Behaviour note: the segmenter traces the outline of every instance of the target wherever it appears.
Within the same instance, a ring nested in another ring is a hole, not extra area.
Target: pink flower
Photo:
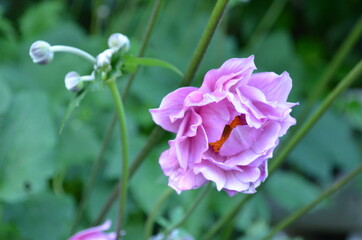
[[[176,133],[176,138],[169,141],[170,148],[161,154],[159,161],[162,169],[169,178],[169,186],[173,188],[179,193],[185,190],[198,188],[209,181],[215,182],[218,190],[225,190],[231,197],[238,192],[249,193],[254,193],[256,188],[266,179],[268,173],[267,168],[267,160],[272,157],[273,151],[279,142],[279,138],[285,134],[290,126],[296,123],[295,119],[290,116],[291,108],[298,104],[286,102],[293,83],[287,72],[278,75],[272,72],[252,73],[256,68],[253,61],[254,56],[247,58],[234,58],[227,61],[218,69],[211,70],[205,75],[203,84],[200,88],[192,87],[184,87],[176,90],[164,97],[159,108],[150,110],[153,120],[165,130]]]
[[[113,240],[116,238],[116,234],[114,232],[108,233],[106,233],[102,232],[109,229],[111,225],[111,221],[109,220],[108,219],[105,223],[99,226],[80,231],[68,239],[69,240]]]

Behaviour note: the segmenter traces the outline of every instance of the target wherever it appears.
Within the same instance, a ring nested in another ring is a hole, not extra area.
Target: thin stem
[[[225,10],[228,0],[219,0],[214,8],[204,32],[195,51],[190,64],[187,70],[183,80],[180,86],[190,85],[192,79],[196,72],[213,34],[222,16],[222,12]],[[152,149],[154,145],[158,143],[158,139],[166,133],[158,126],[154,126],[152,133],[148,139],[146,144],[136,158],[137,164],[134,170],[135,171]],[[102,210],[100,214],[104,216],[111,206],[113,202],[116,198],[118,194],[117,189],[114,189],[111,195]],[[98,223],[101,221],[99,217],[96,222]]]
[[[362,70],[362,59],[359,62],[339,84],[329,94],[313,114],[301,127],[286,144],[285,146],[273,160],[270,167],[270,172],[274,172],[282,163],[284,160],[300,141],[309,131],[331,105],[338,96],[361,74]]]
[[[183,80],[180,86],[185,86],[190,85],[194,76],[203,57],[208,47],[220,20],[227,5],[228,0],[218,0],[212,12],[206,27],[196,48],[188,68],[186,72]]]
[[[126,121],[124,109],[121,97],[118,90],[115,79],[112,78],[107,81],[107,83],[112,94],[118,117],[119,123],[121,140],[122,156],[122,175],[119,177],[122,179],[120,203],[119,210],[119,214],[117,228],[116,233],[117,235],[116,240],[118,240],[121,231],[123,226],[123,221],[125,217],[126,202],[127,196],[128,169],[128,141],[127,136]]]
[[[349,53],[353,47],[359,40],[362,33],[362,14],[358,21],[355,25],[334,56],[331,62],[326,69],[318,82],[317,86],[312,88],[306,102],[303,105],[304,107],[300,114],[299,113],[298,120],[303,123],[305,119],[308,115],[312,107],[314,102],[316,101],[328,84],[328,83],[332,78],[335,74],[335,73],[339,68],[343,61]]]
[[[155,0],[152,12],[146,28],[145,31],[142,41],[141,46],[138,52],[137,56],[140,57],[144,56],[145,51],[148,44],[156,22],[158,18],[161,6],[163,2],[163,0]],[[137,67],[135,71],[130,75],[129,76],[125,84],[125,86],[121,95],[125,98],[134,79],[137,73],[139,68]]]
[[[83,214],[84,209],[85,207],[86,201],[89,197],[94,186],[97,175],[101,165],[102,161],[104,158],[104,154],[112,136],[113,128],[109,127],[104,137],[101,148],[96,160],[92,166],[91,173],[88,178],[79,205],[74,223],[73,222],[72,233],[75,230]],[[116,122],[117,118],[113,118],[111,122]],[[109,125],[112,126],[112,124]]]
[[[205,240],[208,240],[212,238],[221,228],[221,227],[227,223],[232,221],[237,215],[239,210],[251,197],[252,195],[249,195],[251,194],[243,196],[243,197],[239,203],[228,211],[220,220],[216,222],[206,234],[199,239]]]
[[[191,215],[193,213],[195,209],[205,197],[211,188],[210,189],[211,184],[209,182],[207,185],[198,196],[196,200],[194,201],[192,205],[187,211],[184,215],[181,220],[180,220],[168,229],[165,231],[163,240],[164,239],[168,239],[167,238],[172,232],[174,230],[178,228],[183,225],[186,221]]]
[[[163,193],[152,209],[151,213],[148,216],[146,223],[145,230],[145,234],[144,238],[145,240],[149,240],[152,234],[153,226],[154,226],[154,222],[158,214],[160,214],[160,209],[164,203],[174,191],[172,188],[167,188]]]
[[[333,185],[322,193],[313,201],[307,205],[301,208],[287,217],[274,227],[269,234],[262,239],[262,240],[266,240],[270,239],[277,233],[292,223],[310,210],[312,209],[316,206],[323,200],[327,198],[340,189],[347,183],[355,177],[362,172],[362,165],[359,166],[359,167],[338,181]]]
[[[254,51],[258,48],[264,39],[266,35],[269,31],[271,27],[272,27],[284,8],[287,2],[287,0],[274,0],[271,4],[264,16],[255,29],[246,46],[250,46],[253,50]]]
[[[88,61],[93,64],[96,64],[96,59],[90,54],[80,49],[73,47],[62,45],[55,45],[50,47],[50,49],[54,52],[65,52],[74,54],[79,56],[82,57]]]
[[[140,49],[138,53],[138,57],[142,57],[145,51],[148,44],[156,22],[158,18],[161,5],[163,0],[155,0],[154,6],[144,34]],[[119,183],[112,192],[106,203],[103,207],[98,217],[95,222],[95,225],[98,225],[102,220],[116,199],[118,195],[121,190],[122,182]],[[137,70],[129,76],[127,80],[124,88],[122,92],[122,100],[125,101],[131,85],[135,77]],[[114,128],[116,123],[117,116],[118,115],[114,114],[112,121],[109,126],[108,131],[112,132]],[[136,158],[136,161],[132,164],[129,175],[132,176],[134,171],[132,171],[132,167],[138,162]],[[106,136],[103,141],[104,143],[106,140]],[[106,147],[109,144],[104,144]]]
[[[288,155],[313,126],[319,119],[323,114],[331,105],[334,101],[362,72],[362,60],[361,60],[340,83],[327,97],[313,114],[302,126],[293,136],[286,144],[284,148],[279,153],[272,161],[269,171],[270,176],[283,162]],[[233,208],[213,225],[211,229],[202,239],[204,240],[208,240],[218,232],[222,226],[228,222],[232,221],[240,210],[248,200],[252,197],[249,195],[244,198]]]

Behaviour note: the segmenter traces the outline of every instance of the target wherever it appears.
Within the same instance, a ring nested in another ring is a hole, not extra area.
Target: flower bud
[[[109,49],[107,49],[98,55],[96,59],[97,62],[96,65],[99,69],[100,68],[106,69],[110,67],[112,55],[113,55],[113,50]]]
[[[115,51],[117,51],[122,48],[125,50],[123,51],[128,51],[130,47],[130,42],[127,36],[124,35],[120,33],[114,33],[109,37],[108,42],[109,47]]]
[[[83,83],[80,76],[77,72],[71,71],[73,72],[69,72],[65,77],[65,87],[70,91],[75,92],[79,92],[83,87]]]
[[[30,48],[29,53],[34,63],[38,64],[43,65],[47,64],[52,61],[54,54],[52,50],[51,49],[51,45],[48,43],[44,41],[37,41],[33,43]]]

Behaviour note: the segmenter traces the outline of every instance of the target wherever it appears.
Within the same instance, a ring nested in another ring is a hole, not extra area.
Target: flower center
[[[228,138],[230,136],[232,129],[239,125],[246,125],[245,115],[239,115],[241,116],[236,116],[230,124],[225,126],[221,137],[218,141],[211,143],[209,143],[209,146],[213,148],[214,152],[219,152],[222,146]]]

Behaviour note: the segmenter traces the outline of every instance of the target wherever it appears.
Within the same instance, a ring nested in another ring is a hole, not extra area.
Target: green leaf
[[[48,103],[48,99],[44,93],[39,91],[25,91],[17,94],[10,105],[11,109],[2,119],[0,141],[0,199],[7,202],[11,202],[25,198],[28,194],[38,192],[46,187],[48,183],[47,181],[54,171],[55,167],[54,161],[52,161],[51,155],[56,141],[54,127],[51,120]]]
[[[108,198],[113,191],[115,186],[115,182],[110,183],[105,181],[100,181],[98,180],[94,186],[86,206],[86,210],[88,214],[88,215],[92,221],[98,218],[99,215],[102,207],[104,203],[108,200]],[[105,219],[111,219],[113,223],[113,227],[116,226],[117,219],[118,213],[118,206],[117,202],[115,202],[110,209],[105,217]]]
[[[57,165],[62,169],[67,169],[68,167],[87,162],[89,162],[95,159],[101,146],[93,128],[77,119],[71,122],[60,137],[59,142],[57,146],[57,150],[56,154],[57,158]]]
[[[140,58],[131,56],[127,55],[129,56],[125,56],[124,61],[126,62],[124,62],[126,70],[133,72],[139,65],[148,66],[156,66],[165,68],[171,70],[176,73],[180,76],[183,77],[183,73],[177,68],[173,65],[165,61],[153,58]]]
[[[16,227],[11,224],[1,224],[0,227],[0,239],[5,239],[18,240],[22,240],[22,238],[20,234],[16,228]]]
[[[86,88],[80,92],[76,94],[70,102],[66,113],[63,119],[59,130],[59,134],[61,134],[64,128],[66,122],[69,118],[71,114],[75,109],[75,108],[79,106],[81,102],[84,98],[87,93],[88,93],[89,89],[89,87]]]
[[[31,240],[47,239],[48,240],[57,240],[68,239],[70,232],[70,228],[73,221],[74,211],[74,205],[72,199],[67,196],[56,196],[51,193],[42,193],[31,196],[28,200],[14,204],[10,204],[5,208],[4,215],[5,221],[6,221],[16,226],[18,230],[24,239]]]
[[[350,171],[360,163],[360,159],[361,157],[353,137],[351,127],[344,119],[330,111],[326,113],[307,135],[304,139],[291,154],[291,163],[298,167],[302,171],[306,174],[315,178],[324,185],[328,184],[332,181],[333,171],[336,167],[340,170],[345,171]]]
[[[10,40],[15,40],[17,35],[16,36],[16,32],[10,21],[2,16],[1,11],[0,12],[0,33],[3,33],[0,35],[4,36],[5,39]]]
[[[236,227],[241,230],[244,231],[251,227],[251,226],[256,219],[261,220],[265,220],[263,221],[268,222],[270,219],[270,212],[265,198],[263,194],[259,193],[253,197],[251,201],[247,202],[245,206],[242,211],[241,210],[236,219]]]
[[[309,203],[313,200],[319,195],[320,191],[318,187],[302,177],[294,173],[288,172],[278,172],[269,180],[267,189],[269,194],[283,207],[288,210],[294,210]]]

